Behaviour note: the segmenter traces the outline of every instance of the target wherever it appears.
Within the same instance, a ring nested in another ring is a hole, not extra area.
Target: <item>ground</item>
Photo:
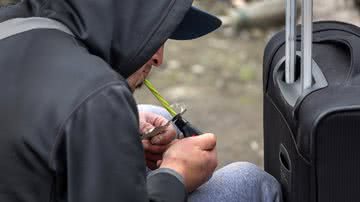
[[[243,31],[235,35],[230,35],[226,29],[221,29],[201,39],[190,41],[169,41],[166,45],[166,61],[162,67],[153,71],[150,79],[162,94],[166,98],[173,103],[182,103],[186,104],[188,111],[185,116],[190,121],[204,131],[211,132],[217,135],[218,141],[217,145],[220,167],[234,161],[248,161],[263,167],[262,94],[262,58],[265,45],[272,35],[283,27],[274,27],[265,29],[255,28]],[[314,0],[315,19],[334,20],[339,20],[360,25],[359,11],[353,6],[351,1],[325,0]],[[157,103],[147,89],[143,87],[136,95],[137,101],[141,103]],[[221,3],[212,4],[207,2],[207,8],[221,14],[227,9],[228,5]]]

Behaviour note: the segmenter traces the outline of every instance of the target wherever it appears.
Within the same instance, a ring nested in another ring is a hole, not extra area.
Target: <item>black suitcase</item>
[[[318,22],[312,23],[312,1],[305,0],[303,6],[303,20],[304,28],[299,27],[295,28],[294,0],[288,0],[286,31],[280,32],[272,38],[265,49],[263,69],[264,109],[264,162],[265,170],[275,177],[282,185],[284,201],[289,202],[360,202],[360,28],[349,24],[337,22]]]

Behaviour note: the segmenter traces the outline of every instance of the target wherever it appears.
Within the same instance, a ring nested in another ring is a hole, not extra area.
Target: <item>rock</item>
[[[223,16],[225,26],[232,26],[237,28],[237,30],[242,30],[251,27],[265,28],[282,25],[285,23],[285,0],[265,0],[267,1],[255,2],[249,3],[236,9],[230,10],[227,16]],[[300,8],[300,0],[297,0],[297,8]]]
[[[223,50],[227,50],[229,46],[226,40],[224,39],[211,38],[210,40],[209,38],[209,47],[218,49]]]
[[[178,69],[182,66],[181,65],[180,61],[176,60],[169,60],[167,63],[167,68],[174,70],[174,69]]]
[[[201,75],[205,73],[205,67],[199,64],[196,64],[192,66],[191,69],[192,73],[199,75]]]
[[[246,5],[246,1],[244,0],[231,0],[232,4],[237,7],[241,7]]]
[[[259,151],[259,145],[257,141],[252,141],[250,144],[250,148],[254,151]]]
[[[176,87],[172,87],[165,90],[164,95],[166,95],[165,97],[172,101],[182,100],[190,97],[194,97],[198,95],[197,94],[196,89],[184,86],[174,86]]]
[[[256,78],[256,72],[254,68],[245,66],[243,67],[241,67],[239,75],[239,80],[243,82],[247,82],[252,81]]]
[[[215,83],[215,87],[218,89],[223,89],[225,86],[225,81],[222,79],[217,79]]]

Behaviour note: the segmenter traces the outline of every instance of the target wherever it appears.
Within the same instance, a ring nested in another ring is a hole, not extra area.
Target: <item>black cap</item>
[[[194,39],[200,37],[209,33],[215,30],[219,27],[220,27],[222,23],[220,19],[215,16],[208,13],[197,8],[192,6],[189,11],[185,14],[185,16],[182,21],[177,28],[170,37],[170,39],[181,40],[185,40]]]

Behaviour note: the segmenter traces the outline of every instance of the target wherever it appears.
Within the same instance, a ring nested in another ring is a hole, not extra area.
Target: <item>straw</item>
[[[175,110],[170,106],[169,102],[165,100],[155,88],[152,83],[148,80],[146,79],[144,82],[144,83],[146,86],[155,97],[160,103],[172,116],[176,116],[177,114]]]

